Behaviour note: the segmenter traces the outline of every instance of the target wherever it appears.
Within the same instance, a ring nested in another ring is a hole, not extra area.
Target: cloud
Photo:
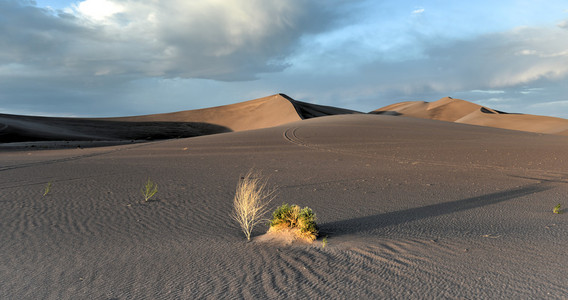
[[[220,80],[252,80],[258,73],[279,71],[288,66],[282,61],[293,49],[298,39],[304,34],[323,30],[332,24],[333,11],[324,7],[298,0],[278,2],[256,0],[252,1],[189,1],[181,0],[169,1],[167,5],[154,1],[87,0],[74,5],[71,10],[54,15],[47,10],[12,0],[0,3],[0,32],[4,34],[0,54],[0,65],[17,62],[23,68],[51,70],[55,67],[57,74],[71,76],[148,76],[192,78],[206,78]]]
[[[279,1],[246,0],[224,1],[220,0],[202,1],[173,0],[168,2],[127,0],[89,0],[78,2],[63,11],[37,7],[34,1],[0,0],[0,102],[3,107],[12,107],[16,111],[32,111],[67,110],[71,113],[81,111],[111,113],[121,108],[132,111],[136,100],[129,98],[128,94],[134,94],[151,99],[162,99],[155,88],[146,89],[131,83],[151,78],[174,79],[178,78],[229,81],[244,81],[257,79],[260,74],[282,71],[289,66],[285,58],[296,50],[296,46],[304,35],[317,33],[336,26],[335,17],[341,5],[335,2],[322,4],[301,0]],[[142,95],[132,88],[145,89]]]
[[[524,95],[535,93],[539,93],[537,92],[543,91],[543,88],[524,88],[519,91],[522,94],[526,94]]]
[[[395,81],[399,82],[404,72],[405,86],[428,86],[435,90],[441,91],[474,89],[479,90],[496,89],[530,83],[541,79],[552,80],[558,80],[568,75],[568,56],[565,49],[568,49],[568,32],[554,29],[540,28],[521,28],[500,33],[482,35],[466,40],[447,41],[440,43],[424,40],[422,44],[424,57],[395,64],[386,63],[379,60],[371,68],[387,74]]]
[[[568,107],[568,100],[565,100],[561,101],[551,101],[549,102],[537,103],[530,106],[534,107],[551,107],[556,108],[560,106],[567,107]]]
[[[124,7],[111,1],[105,0],[86,0],[77,4],[73,4],[72,7],[83,16],[99,21],[106,19],[116,14],[125,11]]]
[[[499,90],[471,90],[470,92],[474,93],[478,93],[493,94],[501,94],[505,93],[505,91]]]
[[[412,14],[420,14],[424,12],[426,10],[423,8],[418,8],[420,9],[416,9],[412,11]]]
[[[568,93],[568,57],[559,54],[568,49],[568,32],[555,27],[523,27],[501,32],[453,39],[437,35],[433,36],[410,30],[399,34],[407,37],[403,42],[391,48],[369,47],[368,43],[355,37],[334,47],[323,47],[333,43],[320,44],[310,41],[305,48],[319,55],[313,56],[301,55],[301,66],[293,65],[281,74],[276,73],[269,76],[281,78],[278,82],[286,81],[292,89],[314,101],[318,100],[322,103],[345,103],[351,108],[363,111],[369,111],[399,101],[419,100],[432,101],[449,95],[472,101],[485,100],[498,97],[511,100],[494,108],[514,112],[530,112],[528,105],[547,99],[555,99]],[[392,57],[410,48],[415,54]],[[558,111],[548,110],[549,115],[559,115]],[[544,87],[549,93],[535,93]],[[522,51],[530,48],[530,53]],[[375,37],[369,36],[369,41]],[[303,50],[299,53],[308,53]]]

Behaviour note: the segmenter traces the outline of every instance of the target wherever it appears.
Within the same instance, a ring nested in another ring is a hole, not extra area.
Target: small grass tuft
[[[274,211],[272,219],[270,221],[270,227],[269,231],[275,232],[285,230],[290,230],[299,238],[312,242],[315,240],[318,234],[318,228],[316,222],[316,216],[310,208],[306,207],[302,209],[297,205],[283,204]]]
[[[556,214],[560,214],[562,213],[561,204],[557,204],[553,209],[553,213]]]
[[[144,198],[145,202],[147,202],[157,193],[158,189],[158,188],[157,184],[148,179],[141,191]]]
[[[328,242],[328,236],[325,236],[322,241],[322,248],[325,248],[327,246]]]
[[[47,183],[44,189],[43,197],[44,195],[44,197],[50,193],[52,185],[52,182],[51,181]]]

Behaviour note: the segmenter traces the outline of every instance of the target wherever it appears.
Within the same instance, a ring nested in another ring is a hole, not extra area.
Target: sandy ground
[[[568,208],[568,138],[436,121],[380,115],[342,115],[303,120],[271,128],[157,142],[84,149],[17,151],[4,150],[0,158],[0,299],[189,299],[266,298],[367,299],[387,298],[472,299],[568,299],[568,214],[553,215],[552,208],[559,203]],[[279,191],[272,207],[285,203],[311,207],[317,214],[322,236],[328,236],[328,245],[285,245],[258,241],[267,228],[262,226],[254,230],[255,241],[247,242],[239,228],[229,218],[234,191],[239,177],[251,168],[262,171]],[[148,177],[160,185],[156,200],[143,204],[140,189]],[[46,183],[53,183],[49,195],[42,197]]]

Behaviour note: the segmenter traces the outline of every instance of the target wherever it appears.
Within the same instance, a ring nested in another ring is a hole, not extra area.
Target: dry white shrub
[[[233,210],[231,217],[239,224],[247,239],[250,241],[251,234],[254,227],[260,223],[267,220],[261,218],[268,212],[268,205],[274,197],[275,190],[268,189],[266,180],[262,178],[261,174],[250,170],[245,176],[240,179],[237,186],[233,204]]]

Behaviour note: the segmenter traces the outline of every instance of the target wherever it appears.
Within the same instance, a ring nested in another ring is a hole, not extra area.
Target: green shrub
[[[316,222],[316,216],[310,208],[306,207],[302,209],[297,205],[284,204],[277,208],[273,213],[272,219],[270,221],[270,227],[269,231],[276,231],[289,230],[301,238],[310,241],[314,241],[318,234],[318,228]]]
[[[562,213],[561,206],[561,204],[557,204],[553,209],[553,213],[555,214],[559,214]]]

